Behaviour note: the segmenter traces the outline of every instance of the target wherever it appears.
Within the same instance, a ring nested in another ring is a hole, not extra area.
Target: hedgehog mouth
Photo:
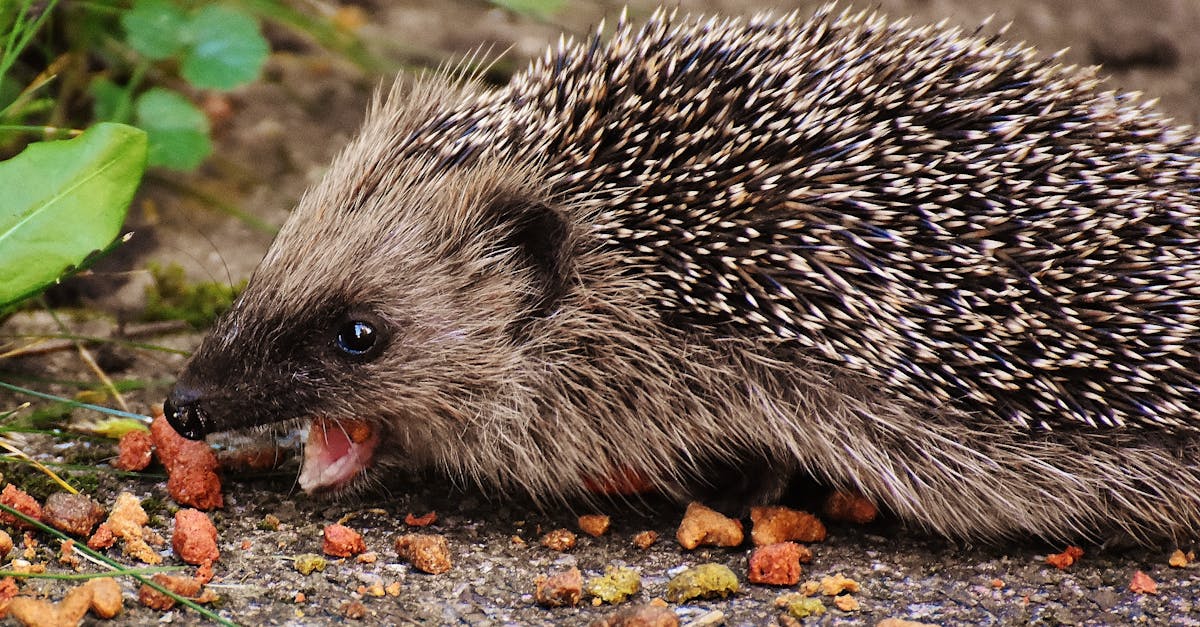
[[[366,421],[354,419],[340,419],[314,418],[309,428],[307,440],[304,449],[304,456],[298,481],[301,488],[308,493],[336,490],[345,486],[364,473],[371,463],[380,440],[378,429]]]

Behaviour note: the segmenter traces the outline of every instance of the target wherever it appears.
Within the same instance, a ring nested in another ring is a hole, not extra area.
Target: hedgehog
[[[807,18],[794,13],[733,19],[683,17],[661,10],[639,27],[622,17],[613,34],[563,41],[495,90],[462,73],[399,83],[372,103],[364,127],[290,216],[239,298],[196,349],[163,406],[168,420],[185,437],[309,426],[299,484],[308,492],[345,493],[375,485],[397,469],[431,469],[491,493],[567,501],[643,483],[674,499],[733,494],[752,503],[777,500],[797,475],[862,494],[902,519],[936,534],[971,540],[1129,538],[1142,543],[1196,537],[1200,513],[1200,139],[1133,94],[1102,90],[1097,73],[992,35],[826,7]]]

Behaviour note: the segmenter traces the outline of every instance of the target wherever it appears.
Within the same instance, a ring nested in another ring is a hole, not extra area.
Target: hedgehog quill
[[[165,404],[166,417],[185,436],[312,422],[300,484],[308,491],[351,491],[392,467],[435,468],[496,491],[550,498],[580,496],[598,478],[633,474],[682,499],[712,489],[730,467],[743,468],[749,499],[775,499],[798,472],[862,493],[907,520],[948,536],[1081,538],[1115,534],[1141,541],[1195,537],[1200,525],[1200,140],[1133,95],[1102,90],[1095,73],[993,37],[826,8],[809,18],[687,19],[660,12],[642,27],[620,22],[612,36],[562,43],[497,91],[467,81],[424,80],[376,99],[363,129],[286,223],[240,298],[197,349]]]

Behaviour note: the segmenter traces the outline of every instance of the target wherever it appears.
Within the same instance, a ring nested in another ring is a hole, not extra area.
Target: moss
[[[71,472],[68,476],[64,476],[64,479],[74,487],[82,494],[96,494],[100,486],[100,473]]]
[[[63,490],[60,485],[42,472],[31,466],[22,465],[11,469],[6,474],[5,478],[7,482],[11,483],[42,503],[51,494]]]
[[[149,496],[141,500],[141,504],[144,511],[151,517],[161,517],[166,514],[170,514],[167,503],[163,498],[154,496]]]
[[[150,264],[148,268],[152,276],[154,283],[146,288],[146,305],[143,317],[147,320],[183,320],[195,328],[202,328],[210,325],[218,316],[229,308],[236,297],[245,287],[246,280],[233,286],[217,282],[201,282],[189,283],[181,266],[174,264],[163,267],[157,264]]]

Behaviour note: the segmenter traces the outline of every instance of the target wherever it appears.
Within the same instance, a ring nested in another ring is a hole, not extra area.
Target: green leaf
[[[196,168],[212,151],[207,117],[190,101],[181,94],[165,88],[152,88],[141,95],[137,100],[135,106],[137,126],[145,130],[149,137],[149,165],[166,167],[179,170],[190,170]]]
[[[173,3],[166,0],[139,0],[132,9],[122,15],[120,21],[126,32],[126,41],[133,49],[150,59],[157,60],[169,58],[183,49],[187,42],[185,29],[188,21],[186,14]]]
[[[0,163],[0,248],[0,308],[37,293],[69,270],[83,264],[93,252],[104,249],[116,238],[145,168],[147,151],[146,134],[134,127],[102,122],[72,140],[33,143],[12,159]]]
[[[107,78],[99,77],[92,80],[88,88],[93,100],[93,117],[100,121],[127,122],[130,112],[130,90],[117,85]]]
[[[268,43],[261,34],[257,22],[251,17],[239,11],[219,5],[209,5],[198,11],[187,26],[188,40],[192,43],[182,60],[181,75],[198,88],[229,90],[257,79],[269,51]]]

